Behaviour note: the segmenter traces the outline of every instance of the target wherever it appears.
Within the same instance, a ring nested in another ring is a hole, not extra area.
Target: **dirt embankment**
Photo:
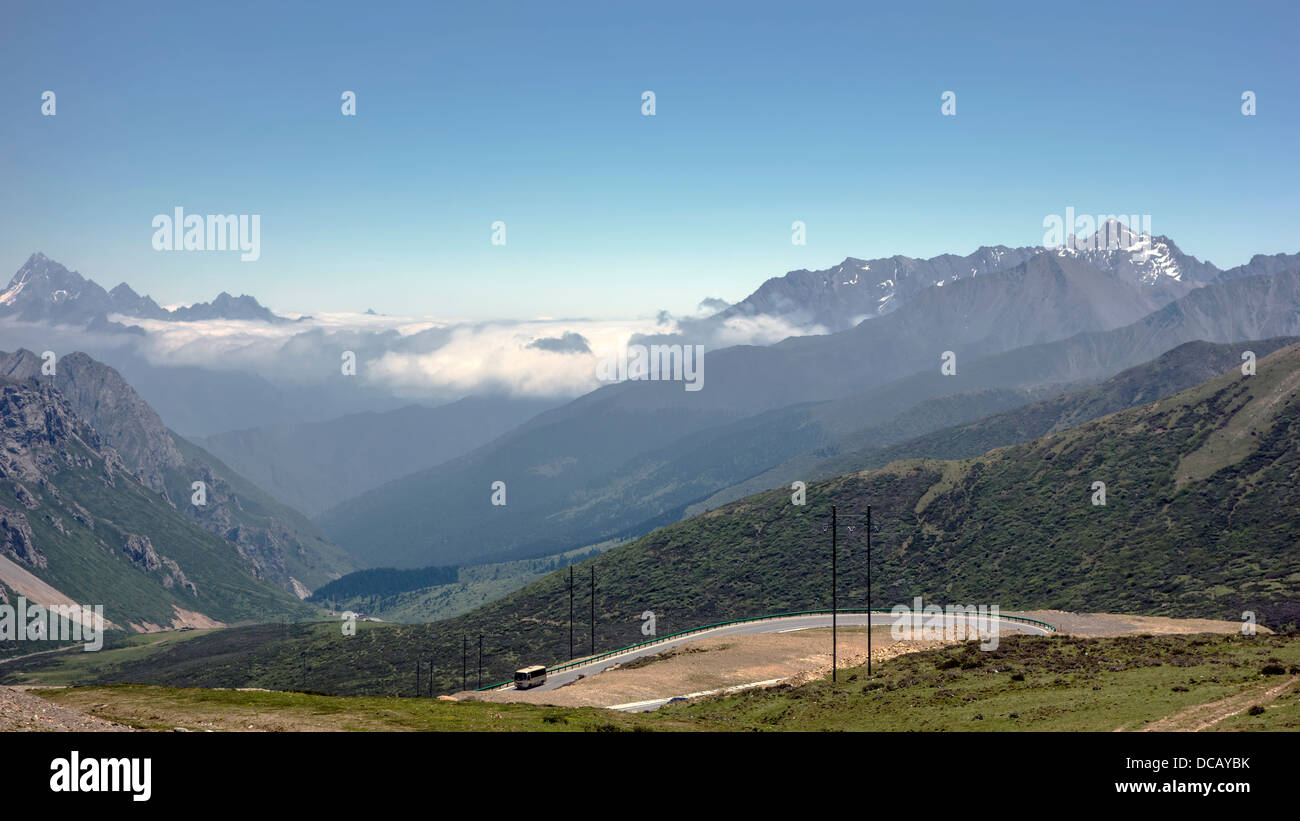
[[[1056,626],[1059,632],[1082,636],[1101,637],[1149,633],[1153,634],[1234,633],[1241,632],[1242,622],[1206,619],[1187,619],[1103,613],[1076,613],[1054,610],[1018,612],[1014,614],[1044,621]],[[1272,633],[1266,628],[1257,626],[1256,630],[1262,634]]]
[[[825,627],[782,633],[744,634],[702,639],[635,660],[554,690],[540,691],[509,690],[460,696],[494,702],[519,702],[565,706],[607,706],[702,693],[760,682],[789,681],[798,684],[829,672],[831,664],[831,631]],[[894,641],[887,626],[873,629],[873,663],[902,654],[944,645],[940,641]],[[843,668],[866,663],[866,628],[847,627],[839,629],[839,666]]]
[[[61,732],[131,731],[128,727],[101,719],[75,709],[59,705],[18,689],[0,686],[0,732],[22,731]]]

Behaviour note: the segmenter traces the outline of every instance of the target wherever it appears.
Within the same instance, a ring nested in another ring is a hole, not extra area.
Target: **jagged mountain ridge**
[[[729,319],[753,317],[757,315],[780,316],[793,326],[831,332],[843,330],[867,318],[891,313],[926,288],[970,276],[1002,270],[1023,263],[1041,249],[994,246],[980,248],[966,256],[946,254],[928,259],[916,259],[900,255],[884,258],[865,260],[850,257],[832,268],[814,271],[801,269],[767,280],[746,298],[710,318],[710,324],[726,323]]]
[[[124,329],[120,323],[110,323],[107,316],[117,314],[135,318],[170,321],[189,321],[218,318],[283,323],[294,321],[277,315],[247,295],[236,297],[224,292],[211,302],[170,310],[160,307],[151,297],[138,295],[127,283],[121,283],[109,292],[95,282],[36,252],[20,267],[0,294],[0,317],[10,317],[29,322],[45,320],[80,325],[94,323],[96,330]]]
[[[917,259],[901,255],[869,260],[850,257],[832,268],[813,271],[801,269],[769,279],[747,297],[694,327],[717,327],[731,320],[761,316],[776,317],[806,333],[832,333],[845,330],[864,320],[888,315],[931,287],[945,287],[958,280],[1008,270],[1044,252],[1077,258],[1151,294],[1159,305],[1182,296],[1194,288],[1214,280],[1221,273],[1217,267],[1182,252],[1170,238],[1136,233],[1119,221],[1110,221],[1099,226],[1095,234],[1082,240],[1071,236],[1063,248],[983,246],[968,255],[943,254],[929,259]]]

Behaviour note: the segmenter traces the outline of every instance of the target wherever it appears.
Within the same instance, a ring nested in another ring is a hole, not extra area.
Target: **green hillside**
[[[901,459],[924,458],[950,459],[975,457],[997,447],[1025,442],[1127,408],[1138,406],[1192,387],[1240,364],[1243,351],[1253,351],[1259,358],[1298,341],[1294,336],[1274,339],[1218,344],[1201,341],[1185,343],[1149,362],[1125,370],[1103,382],[1029,404],[1027,396],[1009,411],[989,412],[966,424],[928,425],[916,416],[930,406],[963,403],[978,406],[975,399],[979,392],[962,393],[922,403],[884,424],[859,429],[826,445],[800,455],[741,484],[718,493],[705,502],[687,508],[691,516],[754,493],[788,485],[794,480],[824,479],[864,469],[877,468]],[[924,428],[918,436],[898,435],[900,430]],[[948,419],[957,415],[949,410]]]

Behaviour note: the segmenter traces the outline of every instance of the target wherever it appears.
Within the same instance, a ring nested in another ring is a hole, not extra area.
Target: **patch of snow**
[[[0,294],[0,305],[10,305],[14,303],[26,284],[25,280],[20,280],[14,283],[2,294]]]

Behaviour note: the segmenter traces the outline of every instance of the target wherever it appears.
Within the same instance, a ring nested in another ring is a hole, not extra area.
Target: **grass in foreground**
[[[430,699],[376,697],[337,697],[301,693],[173,688],[138,685],[116,685],[112,686],[33,691],[45,698],[136,729],[170,731],[177,728],[196,731],[522,731],[612,731],[651,729],[645,720],[632,715],[598,708],[541,708],[529,705],[480,702],[453,702]],[[674,720],[653,723],[656,730],[691,729],[694,722]]]
[[[819,681],[798,688],[779,687],[663,708],[658,717],[665,720],[687,719],[738,730],[777,729],[800,730],[925,731],[1029,730],[1086,731],[1139,730],[1168,718],[1172,729],[1188,729],[1197,722],[1177,718],[1185,710],[1250,691],[1259,691],[1260,714],[1219,718],[1223,729],[1300,729],[1300,700],[1296,695],[1300,665],[1300,637],[1199,634],[1190,636],[1136,636],[1089,638],[1067,636],[1003,638],[997,651],[980,652],[974,643],[950,649],[901,656],[876,668],[869,679],[864,668],[841,670],[838,683]],[[1280,697],[1267,702],[1261,693],[1291,680],[1292,684]]]
[[[824,731],[981,731],[1190,729],[1211,717],[1211,730],[1300,730],[1300,636],[1199,635],[1102,638],[1013,636],[1004,638],[996,651],[980,652],[975,644],[902,656],[876,666],[869,678],[864,668],[841,669],[838,682],[822,680],[798,687],[783,686],[669,706],[649,714],[627,714],[596,708],[558,708],[527,705],[377,697],[335,697],[298,693],[171,688],[131,685],[38,691],[44,698],[140,729],[244,730],[585,731],[650,730],[744,731],[767,730]]]

